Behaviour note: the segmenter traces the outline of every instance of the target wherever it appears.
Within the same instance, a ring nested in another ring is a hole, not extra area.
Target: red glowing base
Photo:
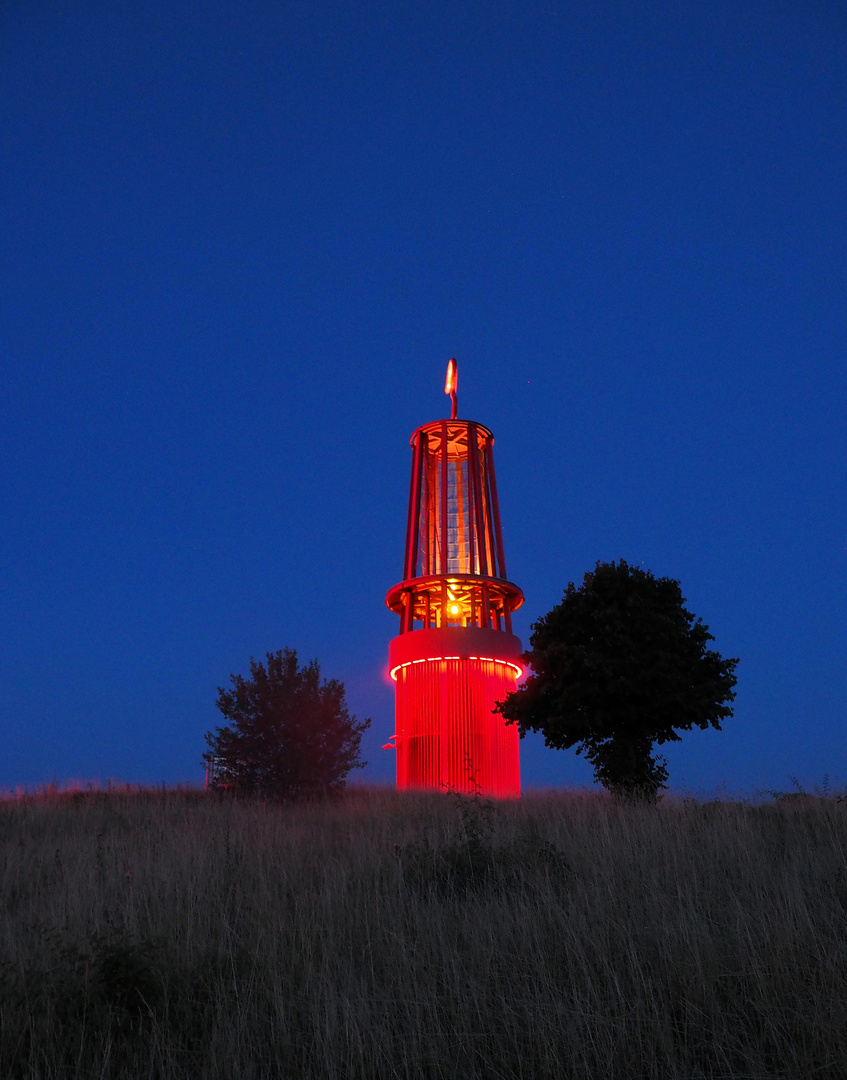
[[[389,644],[390,673],[395,680],[397,773],[397,789],[420,788],[447,790],[505,798],[520,796],[519,737],[516,727],[506,725],[501,716],[492,712],[495,703],[514,690],[521,672],[519,639],[512,634],[480,627],[451,627],[413,631],[400,635]]]

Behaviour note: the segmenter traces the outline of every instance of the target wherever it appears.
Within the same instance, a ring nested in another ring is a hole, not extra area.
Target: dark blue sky
[[[388,639],[397,631],[383,594],[401,575],[412,429],[447,412],[442,380],[448,356],[460,360],[459,413],[493,428],[507,564],[527,597],[515,628],[526,643],[531,622],[598,561],[621,558],[680,580],[690,608],[710,626],[722,654],[741,657],[736,712],[721,733],[693,731],[667,753],[674,788],[757,790],[846,778],[847,303],[847,8],[833,0],[523,3],[152,0],[5,0],[0,11],[0,431],[2,443],[1,787],[57,780],[199,781],[204,731],[217,724],[216,689],[256,657],[287,645],[346,683],[352,711],[374,717],[363,778],[391,779],[392,690],[385,677]],[[525,784],[587,783],[591,772],[579,757],[523,742]]]

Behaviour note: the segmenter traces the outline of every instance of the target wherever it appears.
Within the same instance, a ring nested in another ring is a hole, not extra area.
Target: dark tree
[[[592,763],[597,781],[616,794],[654,800],[667,778],[666,761],[653,755],[653,745],[680,740],[679,730],[720,728],[720,721],[732,714],[737,659],[724,659],[706,645],[714,639],[702,622],[685,609],[678,580],[658,577],[622,561],[596,564],[595,571],[586,573],[580,589],[570,582],[561,602],[533,625],[529,651],[523,655],[534,674],[494,710],[519,727],[521,738],[529,731],[542,732],[547,746],[562,749],[574,748]]]
[[[217,706],[228,723],[205,735],[209,750],[204,756],[216,786],[226,786],[238,792],[288,799],[307,798],[341,789],[350,770],[365,765],[358,759],[362,734],[371,724],[370,718],[360,723],[348,711],[343,683],[333,680],[321,680],[319,664],[314,660],[299,668],[295,650],[287,649],[267,654],[267,666],[250,659],[250,678],[232,674],[232,689],[219,688]]]

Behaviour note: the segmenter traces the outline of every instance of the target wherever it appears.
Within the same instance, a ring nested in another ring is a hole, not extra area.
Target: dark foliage
[[[139,940],[123,929],[110,928],[107,933],[93,934],[82,944],[65,939],[61,931],[41,932],[35,926],[29,931],[47,947],[48,963],[22,967],[0,959],[0,1073],[3,1077],[27,1077],[37,1075],[80,1075],[73,1065],[91,1044],[108,1042],[113,1075],[134,1075],[128,1066],[165,1016],[164,975],[158,963],[162,943]],[[42,1056],[45,1046],[52,1043],[63,1067],[61,1072],[31,1071],[27,1064]]]
[[[371,724],[370,718],[360,722],[348,712],[343,682],[321,679],[317,660],[299,667],[295,650],[287,649],[267,654],[267,665],[250,659],[250,678],[232,674],[232,689],[219,688],[217,707],[229,723],[205,735],[210,749],[203,758],[211,764],[215,785],[239,792],[294,800],[332,793],[343,787],[350,769],[364,767],[358,756],[363,733]]]
[[[575,748],[593,764],[596,780],[617,794],[654,799],[668,777],[664,759],[653,755],[653,745],[681,739],[677,732],[695,727],[720,729],[720,721],[733,714],[728,704],[734,697],[736,659],[725,659],[706,645],[714,639],[702,622],[685,609],[678,580],[658,577],[622,561],[596,564],[595,571],[586,573],[580,589],[570,582],[561,602],[532,626],[531,650],[523,655],[535,674],[495,709],[510,723],[517,723],[522,737],[529,731],[543,732],[547,746],[563,749]]]

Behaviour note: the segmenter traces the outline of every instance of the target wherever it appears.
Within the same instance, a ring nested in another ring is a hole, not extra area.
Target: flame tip
[[[448,362],[445,386],[445,394],[449,395],[455,392],[457,387],[457,363],[455,358],[451,358]]]

